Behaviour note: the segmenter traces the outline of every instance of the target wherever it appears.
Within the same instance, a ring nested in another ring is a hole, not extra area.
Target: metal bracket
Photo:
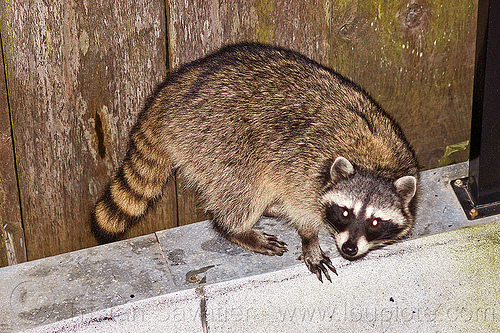
[[[466,215],[469,220],[473,220],[494,215],[500,214],[500,201],[481,205],[474,203],[473,197],[470,190],[471,182],[469,176],[464,178],[457,179],[451,182],[451,185]]]

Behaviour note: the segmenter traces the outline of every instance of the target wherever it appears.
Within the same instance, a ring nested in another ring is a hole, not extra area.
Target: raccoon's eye
[[[348,210],[344,208],[342,211],[342,217],[346,219],[350,217],[349,211]]]
[[[379,219],[376,218],[372,220],[371,223],[371,227],[376,228],[380,226],[381,222]]]

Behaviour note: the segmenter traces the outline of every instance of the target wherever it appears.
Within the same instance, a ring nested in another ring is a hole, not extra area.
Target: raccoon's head
[[[345,258],[353,260],[362,257],[370,250],[387,244],[407,234],[413,224],[414,217],[409,205],[416,193],[416,178],[412,176],[405,176],[396,180],[392,180],[375,176],[357,169],[344,157],[338,157],[331,166],[330,174],[332,183],[323,195],[321,201],[325,210],[325,221],[336,241],[339,251]]]

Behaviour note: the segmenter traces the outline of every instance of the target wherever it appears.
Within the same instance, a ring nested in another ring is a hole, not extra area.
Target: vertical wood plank
[[[20,263],[26,261],[26,254],[24,234],[21,218],[21,209],[19,201],[19,195],[15,170],[15,164],[13,146],[13,139],[11,133],[11,125],[8,102],[7,89],[5,79],[4,65],[0,71],[0,228],[0,267]]]
[[[213,1],[199,2],[201,1],[188,1],[184,2],[176,1],[166,1],[167,5],[169,38],[168,42],[169,50],[169,60],[170,70],[174,70],[182,64],[198,58],[214,50],[222,45],[222,29],[217,2]],[[178,211],[178,224],[181,225],[206,219],[208,217],[203,212],[203,208],[198,202],[196,194],[192,191],[188,190],[183,187],[183,181],[180,177],[176,176],[177,207]]]
[[[165,6],[163,1],[142,1],[126,2],[117,0],[107,1],[15,1],[2,2],[2,28],[18,160],[19,178],[28,255],[30,260],[90,246],[96,244],[89,230],[88,221],[93,204],[124,155],[129,131],[146,99],[166,74]],[[165,228],[176,224],[175,189],[173,181],[167,188],[164,201],[167,209],[160,209],[145,222],[130,231],[130,236]]]
[[[439,0],[409,0],[404,2],[394,1],[358,1],[346,7],[331,5],[329,14],[328,65],[336,68],[363,86],[401,125],[416,151],[420,163],[426,168],[435,168],[447,145],[467,140],[470,135],[470,129],[477,6],[477,0],[450,2]],[[462,154],[461,159],[467,159],[466,154]]]
[[[307,55],[313,54],[326,32],[323,21],[318,19],[317,13],[323,11],[323,6],[316,1],[309,3],[302,1],[297,2],[283,1],[257,1],[253,2],[243,1],[196,1],[186,2],[173,0],[167,1],[168,5],[169,52],[171,69],[177,68],[182,64],[194,60],[215,50],[225,44],[241,41],[258,41],[277,44],[300,50]],[[202,220],[206,218],[194,192],[184,189],[182,185],[182,179],[177,179],[179,225]],[[306,38],[312,30],[316,33],[314,43],[310,44]],[[311,28],[301,29],[301,27],[308,24]],[[305,44],[309,52],[306,52]]]
[[[307,55],[321,61],[326,59],[325,40],[328,33],[324,18],[324,4],[320,1],[307,2],[303,1],[294,2],[288,1],[259,1],[251,2],[241,1],[193,1],[188,3],[180,1],[168,1],[169,22],[169,52],[171,69],[175,69],[181,64],[191,61],[217,49],[225,44],[241,41],[257,41],[276,44],[298,50]],[[177,185],[179,220],[179,224],[185,224],[190,222],[199,221],[207,218],[197,200],[196,194],[182,187],[182,179],[178,179]]]
[[[233,1],[192,1],[168,0],[170,64],[173,68],[204,55],[224,44],[239,41],[257,41],[279,45],[294,49],[358,82],[400,123],[417,153],[420,163],[426,168],[435,168],[447,145],[468,139],[469,135],[477,0],[469,0],[458,3],[439,0],[408,0],[403,2],[394,0],[346,1],[317,0],[313,1],[256,0],[251,2],[239,0]],[[179,223],[186,223],[200,217],[193,213],[198,210],[194,194],[179,187],[179,212],[188,211],[192,214],[179,213]]]

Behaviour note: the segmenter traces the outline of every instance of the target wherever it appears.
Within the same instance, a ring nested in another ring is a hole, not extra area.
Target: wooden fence
[[[148,96],[160,81],[181,64],[199,57],[227,43],[254,40],[293,48],[357,81],[400,123],[416,150],[421,164],[426,168],[435,167],[446,146],[467,139],[469,135],[476,23],[477,1],[411,0],[333,0],[262,1],[232,0],[151,1],[98,0],[94,1],[13,0],[1,2],[0,17],[4,72],[0,73],[0,223],[0,267],[95,245],[87,223],[92,205],[124,155],[128,132]],[[159,209],[129,232],[128,236],[134,236],[199,220],[204,218],[193,194],[182,189],[180,178],[168,184]]]

